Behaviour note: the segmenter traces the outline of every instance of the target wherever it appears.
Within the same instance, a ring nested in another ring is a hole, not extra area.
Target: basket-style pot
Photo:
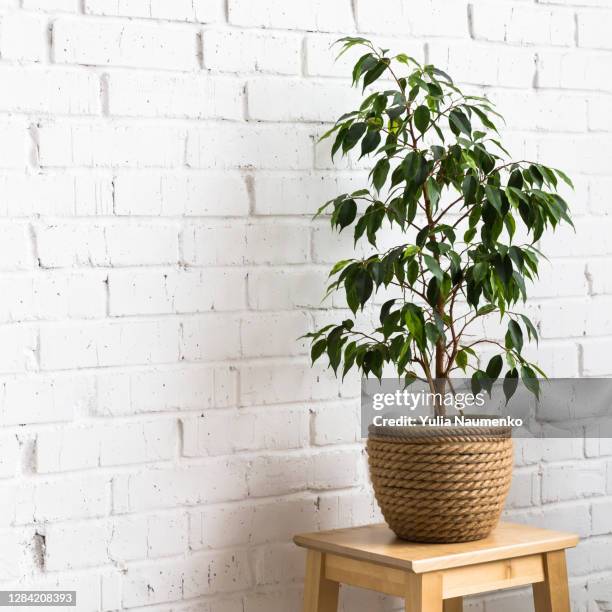
[[[513,463],[513,446],[510,427],[396,427],[370,426],[367,446],[371,478],[376,498],[386,522],[399,538],[417,542],[464,542],[485,538],[498,523],[511,482]]]

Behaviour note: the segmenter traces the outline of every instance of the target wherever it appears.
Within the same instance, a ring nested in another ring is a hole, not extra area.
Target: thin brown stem
[[[448,205],[439,215],[434,221],[435,224],[438,224],[440,221],[451,208],[464,199],[463,196],[461,196]]]

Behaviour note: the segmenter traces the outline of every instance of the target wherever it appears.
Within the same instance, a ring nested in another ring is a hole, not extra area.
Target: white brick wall
[[[330,261],[343,257],[351,241],[333,239],[326,225],[309,217],[322,201],[361,184],[368,165],[353,158],[335,168],[328,160],[329,145],[315,145],[327,122],[351,107],[357,96],[349,87],[350,54],[335,64],[328,45],[339,36],[362,31],[387,47],[442,65],[462,82],[488,91],[508,116],[505,137],[516,152],[559,164],[575,178],[576,231],[541,241],[553,264],[544,270],[530,309],[541,324],[540,360],[552,376],[612,375],[611,187],[612,121],[612,0],[599,0],[249,0],[1,0],[0,5],[0,531],[0,585],[79,589],[79,612],[144,609],[154,612],[286,612],[300,609],[303,554],[289,543],[293,533],[380,520],[367,483],[366,461],[358,435],[358,381],[350,376],[342,385],[319,367],[311,371],[300,335],[332,317],[320,301]],[[580,533],[585,542],[569,557],[575,611],[592,612],[612,607],[612,445],[606,440],[518,442],[516,476],[506,515],[512,519]],[[343,596],[343,610],[400,609],[392,600],[348,590]],[[469,602],[470,611],[513,610],[527,601],[522,593]]]

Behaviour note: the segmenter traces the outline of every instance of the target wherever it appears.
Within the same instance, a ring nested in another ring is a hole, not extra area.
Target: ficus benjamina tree
[[[353,85],[363,87],[364,98],[359,108],[341,116],[323,138],[333,139],[332,157],[355,150],[362,156],[371,156],[372,167],[367,187],[335,197],[320,208],[316,215],[329,214],[333,230],[353,231],[355,244],[367,240],[373,252],[370,256],[340,260],[331,269],[328,293],[343,289],[353,317],[310,333],[312,362],[326,356],[333,371],[344,376],[355,366],[364,376],[382,377],[384,364],[392,364],[402,381],[426,380],[434,394],[443,393],[452,375],[470,376],[473,390],[491,389],[492,383],[503,377],[503,389],[507,400],[513,395],[520,381],[537,396],[542,369],[522,356],[525,339],[538,341],[538,332],[528,316],[515,310],[517,303],[527,300],[527,283],[537,278],[540,253],[535,245],[545,230],[553,230],[562,222],[571,224],[567,202],[556,192],[561,180],[571,186],[571,181],[562,171],[529,161],[509,161],[509,154],[500,142],[496,123],[501,117],[487,98],[462,93],[448,74],[429,64],[424,66],[405,54],[392,55],[361,37],[340,38],[341,54],[353,47],[363,47],[365,52],[353,66]],[[383,287],[395,297],[383,303],[373,329],[358,330],[355,318]],[[504,341],[474,336],[469,332],[481,318],[498,316],[506,330]],[[404,242],[379,253],[376,240],[390,225],[399,227]],[[494,349],[495,354],[485,366],[478,356],[482,344]],[[446,414],[442,403],[434,407],[437,415]],[[387,88],[373,91],[375,83],[383,81]]]

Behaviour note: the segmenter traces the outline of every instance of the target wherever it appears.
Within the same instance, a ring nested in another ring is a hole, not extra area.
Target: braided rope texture
[[[472,541],[487,537],[498,523],[511,482],[514,457],[510,428],[459,428],[438,428],[431,434],[432,428],[407,428],[371,429],[367,444],[370,472],[376,498],[386,522],[399,538],[416,542],[444,543]]]

